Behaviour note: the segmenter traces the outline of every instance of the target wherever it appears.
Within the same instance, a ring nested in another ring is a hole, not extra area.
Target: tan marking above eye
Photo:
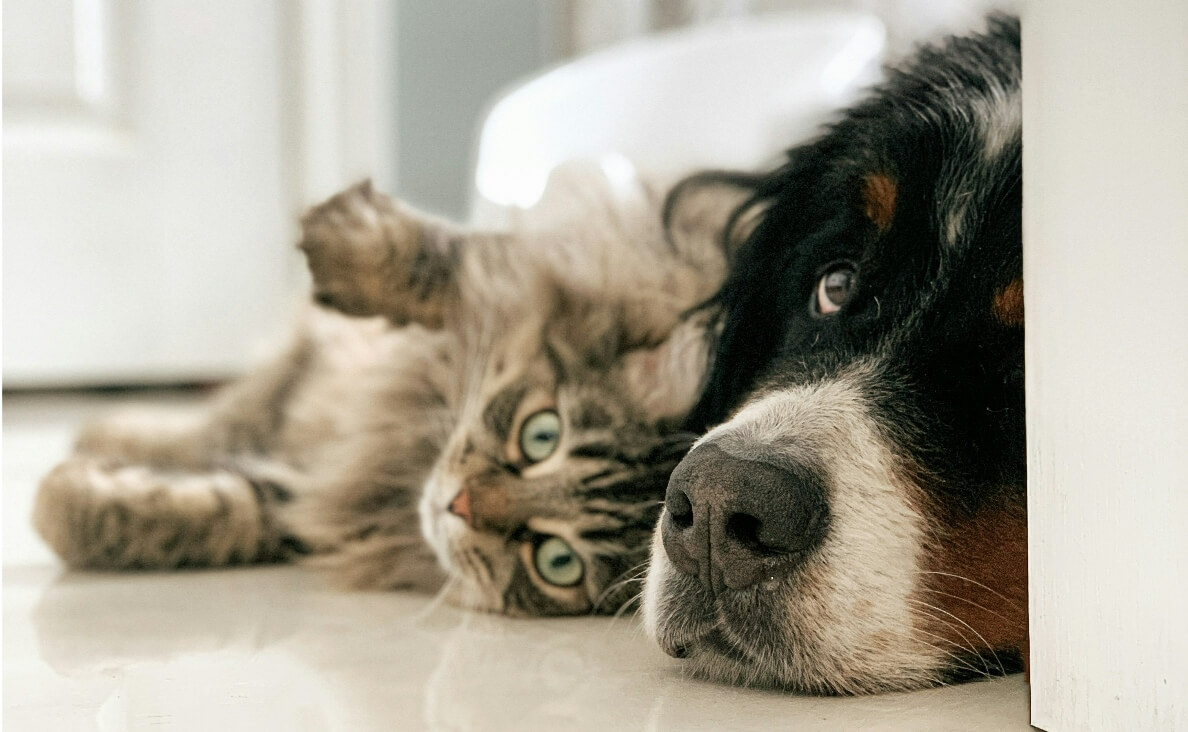
[[[1004,325],[1012,327],[1024,326],[1024,288],[1022,278],[1013,281],[997,292],[992,305],[992,311],[995,318]]]
[[[876,227],[881,234],[890,228],[894,217],[897,200],[897,184],[891,176],[885,173],[870,173],[863,177],[863,188],[862,192],[865,215]]]

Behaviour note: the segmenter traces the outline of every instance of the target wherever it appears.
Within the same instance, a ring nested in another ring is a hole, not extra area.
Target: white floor
[[[571,730],[801,729],[806,730],[1027,730],[1027,688],[1020,676],[918,693],[849,699],[801,697],[718,686],[683,677],[679,662],[667,658],[643,636],[634,618],[519,620],[464,614],[417,595],[344,593],[330,589],[315,575],[290,567],[178,573],[106,575],[63,572],[27,525],[37,478],[66,452],[79,421],[128,397],[5,396],[3,436],[3,723],[7,730]]]

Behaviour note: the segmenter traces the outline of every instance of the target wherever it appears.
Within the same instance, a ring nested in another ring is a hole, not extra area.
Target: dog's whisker
[[[1018,603],[1014,601],[997,591],[980,582],[964,576],[947,572],[928,570],[918,570],[918,574],[929,574],[949,577],[966,582],[981,588],[995,595],[1014,608],[1019,608]]]
[[[930,648],[951,658],[957,667],[965,669],[974,674],[987,678],[994,678],[987,670],[980,669],[971,664],[967,659],[955,653],[935,644],[929,643],[927,641],[917,640],[920,644]],[[941,640],[948,642],[948,640],[936,635],[928,634]],[[945,685],[944,683],[938,681],[938,685]]]
[[[1003,620],[1008,620],[1005,616],[999,613],[962,596],[930,588],[922,588],[927,592],[934,594],[950,597],[965,603],[971,606],[993,615]]]
[[[932,649],[950,658],[955,666],[962,668],[970,672],[986,678],[993,678],[986,667],[979,668],[971,663],[971,658],[977,658],[976,655],[968,655],[968,650],[959,644],[954,644],[951,640],[935,634],[927,634],[941,642],[941,644],[933,643],[917,638],[917,642],[924,646]],[[967,655],[962,655],[954,650],[965,652]]]
[[[955,615],[939,607],[922,601],[909,598],[909,601],[923,605],[950,617],[954,620],[970,630],[982,642],[982,647],[989,651],[1002,673],[1006,674],[1006,667],[1001,661],[992,645],[987,641],[984,636],[980,633],[967,622]]]
[[[972,657],[980,657],[981,655],[969,640],[969,639],[958,631],[964,643],[960,643],[952,638],[940,635],[917,627],[916,631],[942,641],[963,652]],[[956,626],[941,618],[925,613],[924,616],[929,619],[947,626],[956,630]],[[989,667],[987,664],[985,672],[989,673]]]

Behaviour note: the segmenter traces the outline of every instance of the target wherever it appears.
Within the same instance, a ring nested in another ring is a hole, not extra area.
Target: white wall
[[[548,24],[552,0],[404,0],[396,5],[393,29],[397,72],[394,79],[397,177],[395,193],[419,207],[459,220],[464,219],[469,209],[474,150],[483,116],[495,96],[507,86],[538,71],[553,60]]]
[[[1026,286],[1033,724],[1047,730],[1188,730],[1188,306],[1188,4],[1182,0],[1144,0],[1122,4],[1099,0],[1046,0],[1028,5],[1024,20],[1024,237]]]

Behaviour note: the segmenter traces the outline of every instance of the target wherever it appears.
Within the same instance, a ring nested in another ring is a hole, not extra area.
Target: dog
[[[1019,21],[1000,15],[989,18],[987,30],[924,47],[814,141],[791,150],[783,167],[750,180],[751,197],[734,218],[753,227],[735,255],[725,284],[709,304],[719,317],[707,384],[689,424],[704,433],[671,475],[644,588],[643,619],[650,635],[698,676],[822,695],[904,690],[1020,670],[1027,651],[1027,613]]]

